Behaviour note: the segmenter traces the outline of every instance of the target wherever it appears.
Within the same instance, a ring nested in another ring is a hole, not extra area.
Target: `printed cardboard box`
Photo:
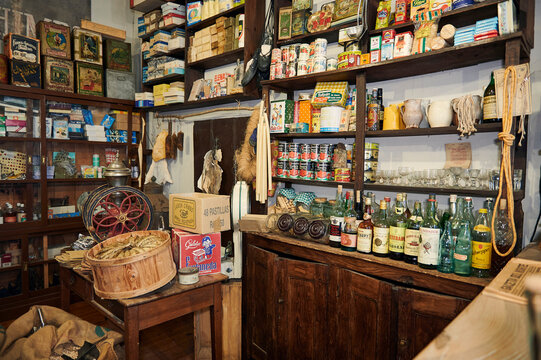
[[[198,267],[200,275],[219,273],[221,272],[221,233],[199,234],[194,234],[177,229],[172,229],[172,246],[173,258],[178,268],[193,267]]]
[[[169,198],[169,223],[171,227],[177,228],[195,233],[202,234],[225,231],[230,230],[230,196],[216,195],[201,193],[183,193],[181,194],[171,194]]]

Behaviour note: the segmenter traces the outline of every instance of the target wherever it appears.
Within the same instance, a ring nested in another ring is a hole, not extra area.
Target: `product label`
[[[332,242],[336,242],[340,243],[341,241],[341,236],[342,224],[344,223],[344,219],[343,217],[339,217],[331,216],[330,219],[329,234],[330,232],[329,240]]]
[[[490,96],[485,96],[483,99],[483,119],[494,119],[498,118],[497,111],[496,98],[495,94]]]
[[[16,223],[17,221],[17,217],[15,216],[5,216],[4,219],[6,223]]]
[[[404,250],[404,254],[410,256],[418,256],[419,251],[420,231],[418,230],[410,229],[406,229],[405,234]]]
[[[468,257],[466,254],[459,254],[455,252],[454,255],[454,259],[461,261],[466,261]]]
[[[370,104],[368,108],[368,116],[367,125],[369,129],[375,129],[377,126],[379,110],[379,106],[376,104]]]
[[[367,229],[359,228],[357,231],[357,251],[365,253],[367,253],[371,252],[372,242],[372,231],[371,229]]]
[[[438,261],[439,251],[439,247],[440,229],[436,229],[420,227],[420,238],[419,249],[418,262],[422,264],[429,265],[437,265]]]
[[[390,229],[386,228],[374,227],[373,242],[373,252],[381,254],[388,254],[389,250],[389,235]]]
[[[356,248],[357,236],[357,234],[353,233],[342,233],[341,236],[341,245],[345,247]]]
[[[399,215],[403,214],[404,212],[404,208],[400,208],[399,207],[395,208],[395,213]]]
[[[405,234],[406,228],[403,228],[391,226],[390,228],[389,237],[389,249],[391,252],[398,253],[402,253],[404,252],[404,248]]]
[[[472,267],[479,269],[490,269],[491,262],[491,258],[492,242],[482,242],[472,241]]]

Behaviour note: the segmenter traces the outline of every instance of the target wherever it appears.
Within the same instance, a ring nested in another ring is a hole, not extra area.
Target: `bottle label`
[[[381,254],[389,254],[389,235],[390,229],[386,228],[374,227],[373,242],[373,252]]]
[[[372,216],[370,214],[366,213],[364,213],[363,218],[364,220],[368,220],[372,218]]]
[[[17,217],[15,216],[5,216],[4,219],[5,222],[8,223],[16,223],[17,221]]]
[[[496,96],[495,95],[491,95],[489,96],[485,96],[483,99],[483,119],[496,119],[498,118],[497,111]]]
[[[419,230],[411,229],[406,229],[405,234],[404,250],[404,254],[410,256],[418,256],[419,252],[420,231]]]
[[[376,104],[369,104],[368,107],[368,116],[367,125],[369,129],[374,130],[377,128],[378,116],[379,112],[378,105]]]
[[[492,242],[482,242],[472,241],[472,267],[478,269],[490,269],[491,262],[491,258]]]
[[[389,238],[389,249],[391,252],[398,253],[403,253],[404,251],[405,234],[406,228],[392,226],[390,227]]]
[[[455,252],[454,255],[454,259],[461,261],[467,261],[468,257],[466,254],[459,254]]]
[[[419,249],[418,262],[422,264],[429,265],[437,265],[439,252],[439,247],[440,229],[427,228],[421,227],[420,230],[420,238]]]
[[[365,253],[369,253],[371,252],[372,242],[372,231],[371,229],[367,229],[359,228],[357,232],[357,251]]]
[[[344,221],[344,217],[337,217],[331,216],[330,219],[329,234],[330,232],[329,240],[332,242],[336,242],[340,243],[341,241],[341,235],[342,225]]]
[[[341,236],[341,244],[342,246],[351,248],[355,249],[357,245],[356,243],[357,239],[357,234],[355,233],[342,233]]]
[[[404,212],[404,208],[400,208],[399,207],[395,208],[395,213],[399,215],[403,214]]]
[[[480,224],[479,224],[475,226],[473,230],[479,232],[490,232],[491,230],[490,228],[484,225]]]

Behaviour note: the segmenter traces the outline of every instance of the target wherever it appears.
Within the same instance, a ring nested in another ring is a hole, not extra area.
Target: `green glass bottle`
[[[341,244],[341,234],[344,221],[344,211],[342,201],[342,187],[343,186],[339,185],[337,190],[336,199],[333,208],[331,212],[329,230],[330,234],[329,239],[329,245],[332,247],[339,248]]]
[[[450,219],[452,228],[451,230],[453,238],[453,243],[456,244],[459,234],[461,225],[465,222],[467,222],[464,217],[464,214],[465,202],[463,198],[458,198],[456,204],[457,209],[456,210],[456,215]]]
[[[439,255],[439,259],[437,268],[439,272],[446,273],[453,273],[454,269],[454,257],[453,259],[454,251],[454,246],[451,229],[451,222],[447,221],[445,224],[445,228],[440,239]]]
[[[385,200],[380,200],[380,208],[378,216],[374,223],[373,232],[373,238],[372,251],[375,256],[384,257],[389,257],[389,225],[387,221],[387,204]]]
[[[420,227],[423,221],[421,202],[416,201],[414,207],[413,213],[408,220],[408,226],[405,232],[404,257],[405,262],[412,264],[417,264],[419,251],[420,233]]]
[[[394,260],[403,260],[404,256],[404,250],[405,234],[407,226],[408,219],[405,215],[405,208],[403,200],[403,194],[399,193],[398,192],[397,196],[394,215],[389,222],[390,226],[389,239],[389,248],[390,258]]]
[[[473,201],[471,197],[466,197],[465,200],[465,205],[463,215],[464,219],[470,223],[470,228],[472,231],[475,224],[476,220],[476,219],[473,213]]]
[[[468,222],[463,222],[460,227],[459,235],[456,242],[453,258],[454,258],[454,273],[463,276],[470,276],[471,272],[472,245],[471,242],[471,233],[470,226]]]
[[[344,226],[343,230],[341,234],[341,249],[345,251],[356,251],[357,245],[356,243],[357,239],[357,214],[354,209],[353,192],[346,192],[346,198],[347,210],[344,215]]]
[[[438,263],[439,253],[440,227],[435,215],[436,211],[436,199],[429,199],[428,202],[427,214],[420,228],[420,240],[418,262],[419,266],[426,269],[436,269]]]
[[[491,79],[489,84],[484,92],[483,99],[483,118],[482,123],[488,123],[501,122],[501,118],[498,117],[497,108],[497,102],[495,88],[494,74],[492,71],[491,75]]]
[[[492,246],[491,237],[491,228],[487,216],[488,210],[483,208],[479,210],[479,215],[472,232],[472,276],[483,278],[489,277],[490,274]]]
[[[446,222],[449,221],[452,217],[456,216],[456,203],[457,197],[455,194],[451,194],[449,198],[449,209],[444,212],[440,220],[440,227],[441,229],[445,229]]]

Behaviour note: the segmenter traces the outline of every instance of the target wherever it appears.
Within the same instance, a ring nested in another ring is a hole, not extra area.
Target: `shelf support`
[[[356,118],[356,129],[355,142],[356,146],[355,151],[355,190],[364,191],[364,159],[365,137],[365,124],[366,102],[366,73],[362,71],[356,74],[356,102],[355,106]]]

